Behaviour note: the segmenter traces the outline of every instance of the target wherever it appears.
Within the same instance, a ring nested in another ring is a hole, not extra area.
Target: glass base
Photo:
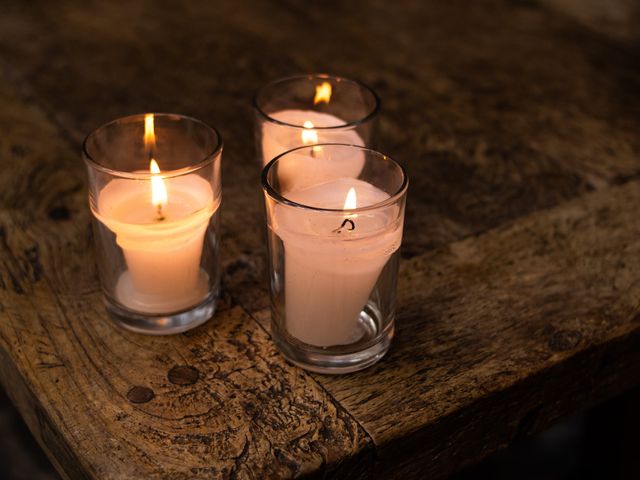
[[[369,304],[360,314],[357,329],[353,334],[354,343],[329,347],[317,347],[303,343],[293,337],[286,332],[282,332],[274,327],[273,334],[276,345],[285,358],[292,363],[306,370],[324,374],[344,374],[362,370],[376,363],[385,355],[389,348],[394,334],[394,318],[382,320],[376,308]]]
[[[210,283],[209,275],[202,269],[199,270],[197,283],[191,287],[188,291],[184,291],[172,296],[151,295],[142,293],[136,290],[131,275],[129,271],[124,271],[120,276],[116,285],[115,294],[118,303],[126,310],[137,312],[143,312],[149,315],[160,315],[169,312],[183,311],[189,309],[194,305],[199,303],[203,298],[207,297]]]
[[[159,335],[168,335],[180,333],[187,331],[203,324],[212,317],[216,309],[217,301],[217,297],[211,296],[204,301],[193,307],[187,310],[175,313],[162,315],[160,314],[145,314],[128,310],[106,298],[105,302],[107,310],[113,319],[121,326],[126,329],[140,334]]]

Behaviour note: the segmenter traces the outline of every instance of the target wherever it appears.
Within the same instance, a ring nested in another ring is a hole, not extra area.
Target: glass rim
[[[374,105],[370,112],[361,118],[335,126],[317,127],[313,127],[314,130],[335,131],[352,128],[368,121],[377,115],[381,107],[381,99],[373,89],[361,81],[330,74],[317,73],[315,74],[295,75],[281,78],[270,82],[263,86],[253,97],[253,106],[255,111],[269,122],[292,128],[303,129],[307,129],[302,125],[288,123],[274,118],[264,111],[259,104],[259,97],[269,88],[280,83],[297,80],[310,79],[333,79],[339,82],[344,82],[353,84],[370,93],[374,100]]]
[[[155,177],[168,178],[178,177],[193,172],[202,168],[213,162],[223,150],[223,140],[221,135],[217,129],[196,118],[189,116],[180,114],[161,112],[146,112],[119,117],[103,124],[91,131],[85,138],[82,143],[82,150],[85,162],[92,168],[115,177],[136,180],[142,179],[145,180]],[[182,120],[186,120],[202,126],[210,133],[215,134],[216,140],[214,146],[210,152],[205,154],[203,158],[188,166],[179,169],[162,171],[160,174],[153,174],[150,172],[128,172],[107,167],[100,163],[89,154],[87,146],[90,139],[100,131],[118,122],[132,120],[140,118],[144,121],[144,115],[151,114],[155,117],[172,117]]]
[[[395,203],[405,194],[408,188],[408,177],[405,168],[390,157],[373,149],[357,145],[340,143],[325,143],[298,147],[280,154],[269,162],[263,169],[261,177],[261,186],[264,192],[275,201],[282,204],[301,209],[327,213],[354,214],[378,209],[386,207]],[[268,180],[268,175],[272,167],[283,157],[289,154],[305,149],[312,149],[316,147],[328,147],[333,146],[355,148],[359,150],[375,154],[377,157],[390,162],[398,168],[402,175],[402,181],[398,190],[387,199],[373,204],[353,209],[317,207],[296,202],[287,198],[275,190]]]

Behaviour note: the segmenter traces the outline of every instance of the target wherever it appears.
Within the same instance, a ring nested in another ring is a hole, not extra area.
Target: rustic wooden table
[[[640,383],[640,65],[636,47],[614,41],[530,1],[404,1],[366,0],[345,2],[261,1],[118,2],[3,1],[0,12],[0,380],[57,469],[67,478],[266,478],[314,473],[340,478],[436,478],[463,467],[569,413],[606,399]],[[411,181],[399,287],[397,337],[386,359],[364,372],[338,377],[309,374],[284,362],[269,339],[264,244],[256,226],[262,221],[250,101],[253,92],[266,82],[287,74],[326,71],[360,79],[374,87],[383,99],[379,147],[405,165]],[[212,321],[188,334],[157,338],[130,334],[113,325],[102,307],[94,260],[80,143],[87,132],[114,117],[146,111],[170,111],[193,115],[219,128],[225,140],[223,182],[224,302]]]

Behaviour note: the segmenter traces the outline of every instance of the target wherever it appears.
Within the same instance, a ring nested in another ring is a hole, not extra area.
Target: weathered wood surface
[[[430,478],[486,455],[486,451],[549,425],[552,420],[640,383],[640,222],[636,206],[640,200],[640,183],[636,182],[584,197],[550,211],[537,213],[508,227],[445,247],[402,264],[397,340],[386,361],[354,377],[322,379],[323,386],[362,423],[378,445],[390,443],[382,458],[396,459],[391,472],[400,476],[399,458],[407,474],[420,472]],[[414,439],[407,443],[407,433]]]
[[[0,7],[0,152],[4,169],[0,175],[1,272],[0,377],[31,428],[60,470],[70,478],[254,477],[329,472],[351,478],[379,472],[384,476],[444,475],[568,413],[640,383],[638,352],[638,232],[634,206],[640,198],[640,78],[637,52],[607,40],[529,1],[427,2],[185,2],[168,6],[150,2],[4,2]],[[309,375],[281,361],[259,323],[265,319],[264,244],[251,226],[261,221],[257,163],[254,159],[250,97],[265,81],[304,71],[330,71],[370,82],[383,98],[380,148],[405,164],[411,180],[399,294],[398,337],[387,359],[369,371],[338,378]],[[225,306],[209,324],[187,335],[156,339],[123,333],[109,322],[100,306],[78,144],[88,131],[111,118],[140,111],[179,111],[215,124],[223,133]]]
[[[347,459],[358,452],[366,457],[371,442],[361,427],[304,372],[286,365],[263,330],[238,307],[224,303],[207,326],[185,335],[158,338],[126,334],[109,320],[102,306],[93,258],[82,168],[78,168],[77,154],[40,112],[13,99],[16,93],[0,85],[0,132],[4,171],[1,191],[0,242],[3,269],[0,279],[0,378],[30,427],[59,470],[68,478],[276,478],[341,468],[335,475],[358,478],[360,468],[368,469],[368,462],[349,464]]]

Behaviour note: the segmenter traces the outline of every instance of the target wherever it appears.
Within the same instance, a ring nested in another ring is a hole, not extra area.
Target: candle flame
[[[332,85],[328,82],[324,82],[316,87],[316,91],[313,103],[315,105],[321,102],[327,103],[327,105],[330,101],[332,93]]]
[[[357,197],[356,192],[354,187],[351,187],[346,197],[343,209],[346,210],[352,210],[357,208]]]
[[[149,152],[151,156],[156,144],[155,132],[154,127],[154,114],[145,114],[144,121],[145,119],[144,134],[144,143],[145,147]]]
[[[338,234],[342,234],[344,232],[351,232],[356,229],[356,225],[354,220],[357,218],[358,214],[346,214],[344,220],[340,226],[335,230],[333,232]],[[355,188],[351,187],[348,192],[345,200],[343,210],[352,210],[357,208],[357,197]]]
[[[318,142],[318,135],[316,130],[314,130],[314,124],[310,121],[305,121],[303,124],[304,129],[301,134],[301,139],[304,145],[317,144]]]
[[[160,175],[161,171],[157,163],[154,159],[151,159],[150,164],[150,171],[152,175],[151,177],[152,203],[157,209],[159,219],[163,219],[162,208],[167,204],[168,198],[166,187],[163,179]]]

